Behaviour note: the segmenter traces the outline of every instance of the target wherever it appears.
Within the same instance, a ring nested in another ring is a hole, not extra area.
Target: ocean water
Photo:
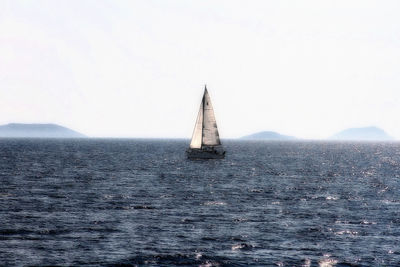
[[[252,142],[226,141],[227,157],[223,160],[191,161],[186,159],[184,152],[188,145],[186,140],[158,140],[84,139],[80,140],[32,139],[0,139],[0,265],[9,266],[250,266],[400,266],[400,143]]]

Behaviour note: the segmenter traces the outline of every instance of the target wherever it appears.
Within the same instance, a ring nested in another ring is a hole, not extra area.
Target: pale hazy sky
[[[91,136],[106,137],[191,137],[205,82],[208,87],[214,105],[221,138],[233,138],[263,130],[270,130],[305,138],[324,138],[347,127],[378,126],[400,139],[400,1],[341,0],[287,1],[181,0],[103,1],[99,0],[33,1],[0,0],[0,124],[12,122],[43,123],[58,123]]]

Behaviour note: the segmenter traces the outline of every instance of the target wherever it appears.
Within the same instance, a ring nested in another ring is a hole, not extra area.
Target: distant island
[[[0,126],[0,138],[83,138],[87,136],[62,126],[55,124],[29,124],[13,123]]]
[[[283,135],[276,132],[270,131],[264,131],[260,132],[245,136],[240,138],[240,139],[245,140],[287,140],[294,140],[298,139],[296,137]]]
[[[394,138],[390,136],[383,130],[379,128],[375,127],[365,127],[361,128],[352,128],[346,129],[336,134],[330,138],[328,139],[332,140],[336,140],[363,141],[387,141],[394,140]]]

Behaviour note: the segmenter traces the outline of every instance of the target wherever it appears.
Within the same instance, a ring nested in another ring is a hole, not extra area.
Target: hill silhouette
[[[297,139],[296,137],[283,135],[276,132],[270,131],[264,131],[260,132],[245,136],[240,138],[240,139],[247,140],[293,140]]]
[[[377,127],[372,126],[370,127],[356,128],[352,128],[346,129],[336,134],[330,138],[328,139],[335,140],[352,140],[369,141],[367,140],[374,141],[387,141],[394,140],[394,138],[390,136],[383,130]]]
[[[80,133],[59,125],[55,124],[31,124],[13,123],[0,126],[0,137],[15,138],[82,138],[87,136]]]

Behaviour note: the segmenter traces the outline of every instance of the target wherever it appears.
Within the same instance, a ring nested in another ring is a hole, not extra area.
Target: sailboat
[[[210,97],[207,90],[207,87],[205,86],[204,92],[194,129],[189,149],[186,151],[189,159],[221,159],[225,157],[225,152],[221,144],[213,108],[212,106]]]

